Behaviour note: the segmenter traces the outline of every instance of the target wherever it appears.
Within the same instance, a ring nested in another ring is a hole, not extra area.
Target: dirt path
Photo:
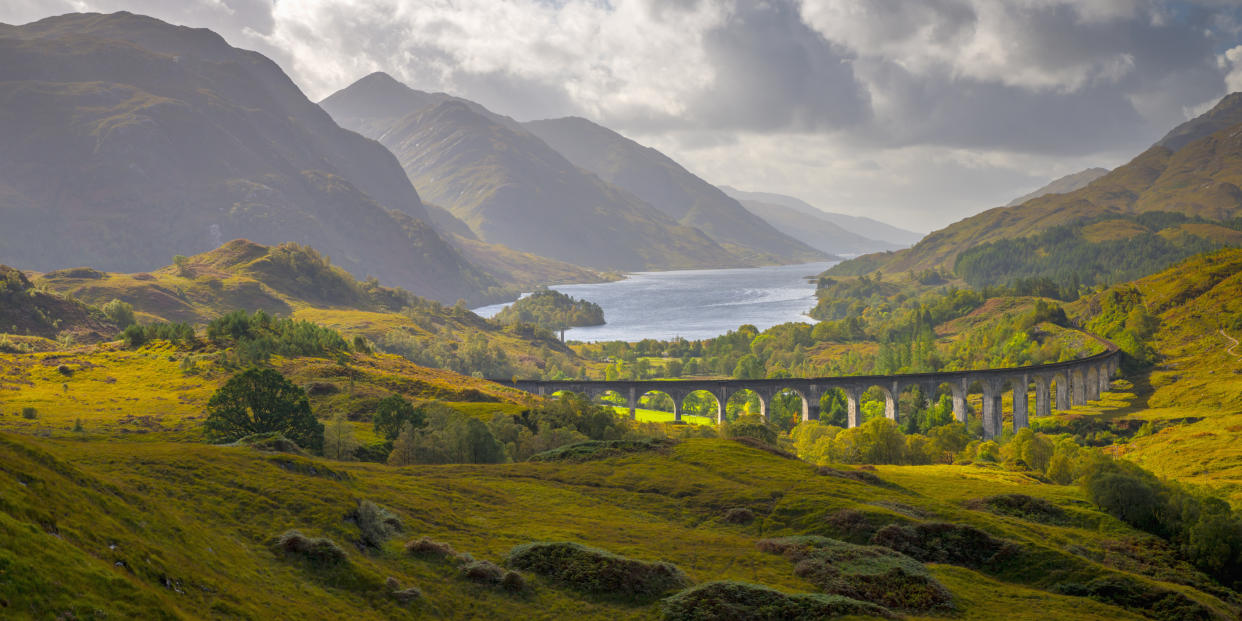
[[[1238,347],[1240,341],[1230,336],[1221,328],[1220,334],[1225,338],[1232,342],[1232,344],[1226,351],[1226,353],[1234,357],[1239,357],[1239,354],[1235,353],[1234,349]]]

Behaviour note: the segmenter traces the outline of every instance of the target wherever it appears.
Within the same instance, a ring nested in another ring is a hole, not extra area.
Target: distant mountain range
[[[799,242],[799,237],[782,230],[746,209],[736,200],[692,173],[658,150],[644,146],[617,133],[583,118],[571,117],[523,123],[524,127],[578,166],[594,173],[606,181],[633,194],[684,225],[696,227],[745,261],[763,263],[782,263],[816,261],[826,258],[813,244]]]
[[[773,193],[746,191],[722,184],[719,189],[739,201],[745,206],[788,233],[790,227],[811,227],[821,231],[825,237],[811,237],[811,232],[799,231],[802,240],[815,239],[811,243],[822,250],[826,248],[838,248],[827,252],[845,253],[872,252],[908,247],[922,238],[922,234],[899,228],[871,218],[824,211],[796,197]],[[795,218],[794,213],[812,217],[811,221]],[[829,223],[832,227],[820,228],[819,222]]]
[[[721,194],[705,198],[714,189],[666,157],[589,122],[573,119],[521,124],[464,99],[414,90],[379,72],[366,77],[320,102],[342,124],[378,140],[395,153],[408,175],[424,195],[462,221],[479,240],[599,269],[625,270],[782,263],[823,259],[824,255],[780,233]],[[660,171],[661,176],[648,174],[644,183],[630,183],[630,176],[613,175],[626,183],[616,184],[601,164],[602,157],[594,150],[615,147],[628,170]],[[580,141],[567,138],[562,130],[567,123],[589,134]],[[548,144],[546,137],[557,137],[556,145]]]
[[[953,271],[959,254],[983,244],[1031,236],[1054,227],[1099,223],[1084,233],[1089,243],[1112,241],[1150,232],[1169,243],[1191,247],[1202,242],[1235,246],[1238,240],[1235,229],[1213,224],[1242,216],[1242,94],[1235,93],[1222,99],[1211,111],[1174,129],[1166,137],[1124,165],[1101,176],[1075,191],[1041,195],[1018,205],[991,209],[932,233],[911,248],[887,255],[870,255],[838,265],[830,271],[837,274],[865,273],[878,269],[891,273],[936,269]],[[1134,218],[1153,213],[1135,227]],[[1167,218],[1158,212],[1172,213]],[[1011,262],[1022,257],[1009,257]]]
[[[429,215],[396,159],[382,145],[339,127],[321,108],[309,101],[276,64],[259,54],[234,48],[213,32],[170,25],[159,20],[122,12],[110,15],[70,14],[19,26],[0,25],[0,176],[0,263],[42,271],[87,264],[107,270],[140,271],[166,265],[174,254],[196,254],[242,235],[261,243],[293,241],[314,246],[347,270],[441,300],[480,299],[500,282],[468,262],[428,224]]]

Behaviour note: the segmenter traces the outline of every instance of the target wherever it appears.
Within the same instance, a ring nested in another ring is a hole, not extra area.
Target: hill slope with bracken
[[[262,311],[275,316],[285,316],[338,330],[348,338],[364,337],[382,350],[401,354],[424,365],[468,372],[484,369],[501,378],[516,373],[536,378],[552,367],[572,374],[581,363],[574,354],[550,333],[527,326],[503,326],[489,322],[458,306],[448,307],[372,281],[358,281],[311,248],[290,244],[271,247],[236,239],[212,251],[187,258],[183,263],[141,273],[110,273],[83,267],[45,273],[34,281],[34,285],[62,295],[80,305],[102,306],[114,299],[132,305],[139,323],[174,322],[202,325],[233,311]]]
[[[786,233],[749,211],[718,188],[701,179],[661,152],[633,141],[609,129],[582,118],[568,117],[529,122],[522,125],[574,164],[596,174],[609,183],[631,193],[685,225],[696,227],[743,259],[756,262],[810,262],[826,258],[814,246]]]
[[[338,264],[360,276],[371,275],[436,299],[478,298],[498,282],[469,264],[427,224],[427,212],[396,160],[381,145],[342,128],[306,97],[274,63],[257,53],[233,48],[211,31],[173,26],[148,17],[120,14],[71,14],[0,30],[0,135],[0,262],[43,271],[87,264],[110,270],[136,271],[165,265],[174,254],[201,252],[241,234],[265,243],[292,241],[314,245],[335,257]]]
[[[324,100],[323,107],[342,122],[377,139],[395,153],[406,172],[427,199],[447,209],[471,229],[480,240],[596,269],[623,270],[681,267],[715,267],[737,265],[742,262],[697,229],[683,225],[638,198],[577,167],[544,142],[507,119],[466,100],[412,90],[386,76],[371,75]],[[399,109],[408,109],[404,116],[394,116]]]
[[[1160,143],[1077,191],[1042,196],[1013,207],[994,208],[929,234],[912,248],[887,255],[868,256],[855,265],[848,262],[834,269],[837,274],[858,273],[880,269],[887,273],[940,269],[952,270],[959,254],[984,243],[1030,236],[1053,227],[1103,221],[1115,217],[1131,217],[1152,212],[1169,212],[1210,221],[1225,221],[1242,214],[1242,134],[1236,125],[1221,126],[1242,114],[1242,97],[1231,95],[1179,134],[1194,141],[1166,140],[1167,144],[1182,145],[1176,151]]]

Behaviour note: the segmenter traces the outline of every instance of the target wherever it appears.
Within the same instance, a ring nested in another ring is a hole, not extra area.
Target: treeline
[[[502,324],[529,323],[551,330],[559,330],[575,327],[603,325],[605,321],[602,309],[595,303],[585,300],[576,299],[563,293],[552,290],[539,290],[519,299],[505,308],[492,319]]]
[[[596,404],[577,394],[565,393],[557,398],[515,415],[497,414],[486,422],[436,402],[429,402],[415,406],[398,395],[392,395],[378,404],[372,419],[375,433],[385,440],[378,446],[361,449],[364,456],[393,465],[457,463],[499,463],[527,460],[540,453],[581,442],[644,439],[649,438],[627,419],[620,417],[612,408]]]
[[[353,351],[370,352],[366,339],[356,338],[352,346],[336,331],[310,322],[276,317],[259,310],[251,314],[244,311],[235,311],[208,322],[202,340],[191,325],[179,322],[175,323],[131,324],[122,333],[122,340],[133,349],[155,340],[164,340],[183,347],[196,348],[209,343],[221,348],[229,348],[229,355],[219,360],[227,366],[245,366],[266,363],[272,355],[289,356],[329,357],[338,353]]]
[[[1012,285],[1023,281],[1040,283],[1042,287],[1040,294],[1065,300],[1073,300],[1083,293],[1083,288],[1128,281],[1159,271],[1182,259],[1221,247],[1220,243],[1191,234],[1161,235],[1161,230],[1187,223],[1206,223],[1210,221],[1169,212],[1150,212],[1134,216],[1112,216],[1109,220],[1126,220],[1146,230],[1125,239],[1090,241],[1084,235],[1084,228],[1100,220],[1088,221],[1054,227],[1033,236],[983,243],[959,254],[954,265],[955,273],[973,287],[978,288]],[[1237,228],[1238,222],[1211,222],[1222,226]]]

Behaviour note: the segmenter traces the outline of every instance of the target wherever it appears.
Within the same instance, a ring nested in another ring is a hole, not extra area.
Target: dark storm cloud
[[[828,131],[865,122],[870,113],[867,91],[855,78],[850,55],[811,30],[801,19],[796,6],[791,2],[745,4],[723,25],[706,33],[703,44],[716,76],[712,84],[697,95],[689,107],[696,111],[695,121],[709,126],[762,131]]]

